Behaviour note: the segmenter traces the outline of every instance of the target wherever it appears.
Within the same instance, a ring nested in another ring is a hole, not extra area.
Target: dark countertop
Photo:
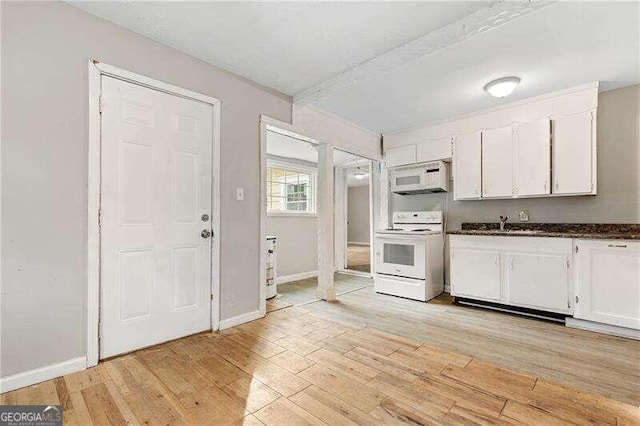
[[[468,235],[487,236],[536,237],[570,238],[587,239],[615,239],[640,240],[640,224],[573,224],[551,223],[507,223],[505,227],[505,231],[500,231],[499,227],[499,223],[462,223],[462,230],[447,231],[447,234],[458,235]]]

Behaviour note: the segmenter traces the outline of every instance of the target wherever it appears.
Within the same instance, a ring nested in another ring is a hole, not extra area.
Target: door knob
[[[201,237],[206,239],[207,237],[208,239],[211,235],[211,231],[205,229],[201,231]]]

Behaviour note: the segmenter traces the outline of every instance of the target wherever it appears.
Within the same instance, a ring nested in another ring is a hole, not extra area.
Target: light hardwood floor
[[[2,404],[63,404],[65,425],[112,424],[257,424],[278,425],[301,424],[486,424],[491,423],[560,424],[569,423],[638,424],[640,417],[639,409],[604,397],[560,386],[552,381],[499,368],[492,364],[412,339],[387,333],[374,328],[328,321],[300,308],[293,307],[271,313],[265,318],[218,333],[203,333],[103,362],[98,367],[2,395]]]
[[[305,304],[313,301],[317,301],[316,295],[317,285],[317,278],[316,277],[278,285],[278,296],[268,301],[267,302],[267,312],[289,306]],[[372,285],[372,280],[368,278],[364,278],[345,274],[335,274],[334,278],[336,290],[336,294],[339,296],[358,289]]]
[[[587,333],[542,322],[451,305],[447,297],[426,304],[374,294],[370,287],[342,295],[338,303],[316,302],[269,313],[265,318],[220,332],[199,334],[102,362],[98,367],[1,395],[1,404],[63,404],[65,425],[112,424],[331,424],[565,424],[569,423],[640,424],[640,408],[619,401],[638,402],[638,342]],[[540,374],[527,373],[521,368],[502,368],[511,357],[525,365],[531,347],[539,357],[546,352],[550,358],[541,358],[534,364],[548,375],[568,364],[579,370],[575,374],[603,384],[601,394],[585,392],[583,387],[567,387]],[[462,349],[503,340],[507,343],[477,349],[479,356],[445,349],[447,339],[455,346]],[[406,337],[409,331],[423,333],[427,338]],[[592,364],[599,358],[601,370],[596,372]],[[392,325],[403,332],[383,331]],[[619,398],[602,396],[615,390]],[[436,331],[448,320],[454,324]],[[513,351],[516,340],[525,345]],[[494,356],[500,362],[487,362],[486,358]],[[630,377],[623,380],[621,373],[626,370]],[[573,356],[568,356],[568,347],[573,347]],[[543,365],[551,359],[554,365]]]
[[[371,272],[370,257],[370,247],[368,246],[349,244],[347,248],[347,269],[352,270],[364,272]]]
[[[305,305],[305,309],[325,319],[376,328],[394,334],[426,342],[435,346],[479,359],[512,370],[555,381],[574,388],[597,393],[607,397],[638,406],[640,402],[640,342],[633,340],[569,328],[561,324],[544,321],[488,310],[452,304],[451,298],[445,295],[426,303],[374,293],[372,286],[341,296],[336,303],[316,303]]]

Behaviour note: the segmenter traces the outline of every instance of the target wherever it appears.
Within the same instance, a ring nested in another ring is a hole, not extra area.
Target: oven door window
[[[383,252],[383,262],[387,264],[415,266],[415,249],[414,245],[406,244],[398,244],[384,243]]]

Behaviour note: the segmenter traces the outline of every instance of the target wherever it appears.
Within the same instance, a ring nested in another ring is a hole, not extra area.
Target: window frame
[[[272,160],[268,158],[266,167],[267,171],[265,182],[265,194],[266,212],[268,217],[317,217],[317,167],[306,166],[293,161]],[[271,210],[269,207],[269,185],[272,181],[269,180],[268,171],[271,168],[282,169],[302,173],[309,175],[310,196],[308,201],[309,207],[308,211],[285,210]]]

